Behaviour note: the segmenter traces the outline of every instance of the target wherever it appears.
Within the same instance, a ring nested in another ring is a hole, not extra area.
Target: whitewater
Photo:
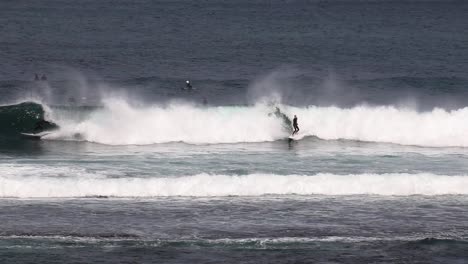
[[[146,106],[130,104],[124,100],[105,100],[102,107],[82,115],[68,111],[49,110],[48,117],[60,126],[59,130],[43,138],[51,140],[79,140],[111,145],[143,145],[174,142],[183,142],[193,144],[211,144],[277,141],[289,137],[291,130],[289,122],[293,115],[299,116],[300,138],[314,136],[324,140],[346,140],[388,143],[429,147],[468,147],[468,107],[449,111],[437,107],[431,111],[420,112],[408,108],[392,106],[375,106],[363,105],[350,108],[309,106],[305,107],[297,107],[288,105],[259,103],[251,106],[204,106],[178,102]]]
[[[362,174],[339,175],[328,173],[321,173],[313,175],[280,175],[270,174],[224,175],[202,174],[187,176],[159,177],[126,177],[121,175],[109,177],[102,173],[91,173],[78,170],[62,169],[40,168],[30,169],[10,167],[10,171],[3,166],[2,170],[7,171],[0,178],[0,198],[54,198],[113,197],[117,198],[130,197],[172,197],[176,196],[189,197],[255,196],[268,195],[382,195],[387,196],[430,195],[468,195],[468,175],[447,176],[428,173],[410,174],[406,173]],[[41,176],[31,176],[32,171],[41,173]]]

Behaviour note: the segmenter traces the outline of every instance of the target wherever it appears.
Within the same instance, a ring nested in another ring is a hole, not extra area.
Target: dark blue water
[[[467,263],[468,147],[468,91],[468,4],[464,1],[360,1],[203,0],[131,1],[113,0],[91,1],[48,0],[44,1],[0,1],[0,263],[402,263]],[[291,116],[298,115],[301,130],[296,140],[289,140]],[[40,140],[25,137],[22,132],[35,132],[54,129]],[[51,124],[38,128],[38,121],[47,119]],[[184,89],[186,80],[190,80],[194,90]],[[47,80],[35,80],[35,75],[46,75]]]
[[[0,70],[2,94],[22,97],[30,87],[27,83],[33,79],[34,73],[45,74],[54,82],[54,100],[64,103],[70,95],[82,96],[78,90],[93,94],[97,88],[89,80],[117,82],[112,89],[123,86],[136,94],[143,94],[154,100],[161,96],[180,97],[176,92],[185,79],[191,79],[202,95],[217,103],[252,103],[257,95],[244,92],[252,81],[275,70],[284,72],[283,67],[293,67],[295,71],[281,78],[294,77],[295,83],[277,89],[288,90],[284,99],[293,102],[321,104],[339,103],[348,105],[366,101],[388,104],[398,100],[419,99],[422,105],[451,107],[462,106],[466,96],[467,40],[466,15],[468,5],[462,1],[216,1],[195,2],[190,1],[92,1],[2,2],[1,35],[2,66]],[[329,79],[344,81],[343,85],[332,85],[334,89],[329,89]],[[304,96],[304,89],[314,94]]]

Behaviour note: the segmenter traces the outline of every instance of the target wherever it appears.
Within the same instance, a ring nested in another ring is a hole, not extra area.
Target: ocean
[[[468,26],[468,5],[467,1],[433,0],[200,0],[99,0],[60,0],[28,1],[0,1],[0,263],[468,263]],[[300,132],[290,140],[292,116],[297,115]],[[42,133],[35,138],[21,133]]]

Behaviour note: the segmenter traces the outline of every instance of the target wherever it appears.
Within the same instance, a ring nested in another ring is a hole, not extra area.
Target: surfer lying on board
[[[295,115],[294,114],[293,125],[294,130],[292,134],[293,135],[295,135],[298,131],[299,133],[299,129],[297,120],[297,116]]]

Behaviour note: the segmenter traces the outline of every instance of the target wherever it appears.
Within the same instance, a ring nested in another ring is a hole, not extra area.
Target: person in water
[[[297,116],[295,114],[293,120],[293,126],[294,130],[292,134],[293,135],[295,135],[298,131],[299,133],[299,129],[297,120]]]
[[[189,80],[187,80],[186,83],[186,89],[191,90],[192,90],[192,85],[191,85]]]
[[[53,126],[52,123],[43,119],[42,119],[37,122],[36,123],[34,129],[35,132],[41,132],[49,127]]]

